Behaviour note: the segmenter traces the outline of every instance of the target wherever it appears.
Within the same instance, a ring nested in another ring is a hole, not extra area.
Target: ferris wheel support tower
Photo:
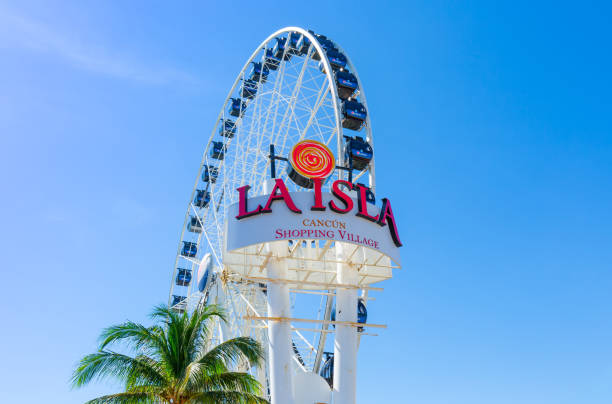
[[[333,386],[335,403],[342,404],[355,404],[356,398],[357,346],[357,328],[349,325],[337,325],[334,343],[334,357],[336,361],[334,369],[334,382]],[[338,245],[337,250],[338,259],[337,270],[338,283],[351,286],[355,288],[338,288],[336,292],[336,299],[337,321],[342,322],[356,323],[358,302],[357,293],[358,279],[356,270],[343,263],[346,258],[342,245]]]

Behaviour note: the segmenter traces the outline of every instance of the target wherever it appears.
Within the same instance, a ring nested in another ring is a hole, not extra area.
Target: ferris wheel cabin
[[[328,39],[325,35],[319,34],[314,33],[313,31],[309,30],[309,31],[317,40],[323,49],[326,53],[330,51],[330,50],[337,51],[339,50],[337,48],[332,41]],[[314,61],[315,60],[320,60],[320,56],[318,53],[314,53],[312,57]]]
[[[293,32],[291,35],[292,46],[295,50],[295,54],[302,56],[307,54],[309,49],[311,45],[311,41],[306,37],[297,32]],[[295,45],[293,42],[296,37],[295,41]]]
[[[341,70],[345,68],[347,63],[347,59],[345,55],[338,51],[333,49],[326,52],[329,61],[333,71]],[[319,68],[323,73],[324,69],[324,65],[323,62],[319,62]]]
[[[258,82],[265,83],[269,74],[269,70],[264,64],[263,66],[261,62],[250,62],[254,65],[252,67],[250,79],[256,82]]]
[[[176,279],[176,284],[179,286],[189,286],[190,283],[192,278],[192,271],[188,269],[182,268],[178,268],[178,271]]]
[[[186,296],[178,295],[172,295],[172,305],[171,305],[173,310],[178,313],[182,313],[185,311],[186,305]]]
[[[186,257],[195,257],[197,253],[197,244],[192,242],[184,241],[183,242],[183,247],[180,254]]]
[[[200,219],[195,216],[190,216],[190,219],[187,227],[188,231],[195,233],[201,233],[202,231],[202,223]]]
[[[357,322],[360,324],[367,324],[367,310],[364,299],[360,297],[357,304]],[[336,308],[334,303],[331,314],[331,320],[336,322]],[[363,331],[363,327],[358,327],[358,331],[361,332]],[[335,328],[335,325],[332,326]]]
[[[210,153],[210,157],[220,160],[223,160],[225,155],[226,150],[226,146],[222,143],[224,142],[213,141],[211,145]]]
[[[293,32],[289,34],[288,44],[289,49],[286,51],[294,55],[300,55],[300,40],[302,37],[301,33],[296,32]]]
[[[281,37],[277,37],[276,40],[276,44],[273,49],[274,56],[279,59],[283,58],[284,61],[290,60],[292,55],[289,51],[285,52],[286,48],[287,38]]]
[[[235,117],[242,117],[246,109],[246,102],[243,101],[239,98],[231,98],[231,101],[229,109],[229,114]]]
[[[324,352],[325,357],[325,361],[323,365],[319,374],[325,379],[331,388],[333,388],[333,384],[334,362],[334,354],[330,352]]]
[[[370,144],[360,136],[356,136],[353,138],[346,136],[345,139],[346,139],[344,147],[344,158],[348,165],[349,163],[353,169],[359,171],[366,169],[373,157],[373,150]]]
[[[220,135],[224,137],[230,138],[234,137],[236,131],[235,122],[231,120],[227,119],[224,119],[219,127],[219,135]]]
[[[243,97],[250,100],[250,99],[254,98],[257,92],[257,82],[253,80],[248,79],[243,81],[241,91],[242,97]]]
[[[200,208],[204,208],[207,207],[211,199],[210,192],[203,190],[197,189],[194,198],[193,205]]]
[[[358,131],[362,127],[367,116],[366,108],[360,102],[353,100],[345,100],[342,104],[342,115],[343,113],[342,126],[345,128]]]
[[[265,54],[265,65],[264,67],[274,71],[277,70],[281,62],[280,58],[277,58],[274,53],[272,49],[266,49]]]
[[[340,99],[345,100],[353,96],[358,87],[358,83],[356,77],[351,73],[345,70],[340,70],[335,72],[335,79],[338,91],[338,95]]]
[[[218,168],[213,166],[206,165],[204,168],[202,175],[202,181],[206,182],[215,183],[218,177]]]

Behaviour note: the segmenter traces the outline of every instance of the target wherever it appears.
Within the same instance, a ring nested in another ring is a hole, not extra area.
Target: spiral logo
[[[324,179],[331,175],[335,167],[335,158],[332,152],[325,144],[312,140],[305,140],[296,144],[292,149],[290,153],[289,160],[292,167],[299,175],[311,179]]]

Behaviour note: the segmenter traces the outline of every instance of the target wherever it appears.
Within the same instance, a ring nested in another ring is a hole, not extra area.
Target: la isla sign
[[[249,197],[248,192],[251,187],[247,185],[237,189],[239,201],[230,207],[226,245],[228,251],[256,244],[278,240],[319,239],[340,241],[363,246],[382,252],[399,264],[399,248],[401,244],[396,220],[389,199],[383,198],[380,208],[366,202],[368,188],[362,185],[353,186],[349,181],[335,180],[331,187],[332,192],[322,192],[322,179],[314,179],[312,192],[290,192],[282,179],[278,178],[273,180],[273,186],[269,195]],[[356,199],[351,194],[352,190],[356,191]]]

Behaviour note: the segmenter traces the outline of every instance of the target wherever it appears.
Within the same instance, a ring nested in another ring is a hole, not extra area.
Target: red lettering
[[[322,194],[321,190],[322,186],[322,179],[318,178],[314,178],[316,179],[313,179],[314,187],[314,204],[311,208],[312,211],[325,211],[326,207],[322,204]]]
[[[345,193],[340,189],[339,185],[345,185],[350,190],[352,189],[352,185],[350,182],[342,180],[336,180],[332,185],[332,191],[333,195],[341,201],[346,207],[342,209],[337,206],[334,201],[330,201],[329,205],[332,210],[337,213],[346,213],[353,209],[353,202],[352,198]]]
[[[381,226],[385,226],[389,220],[389,228],[394,244],[398,247],[402,246],[399,236],[397,228],[396,221],[393,214],[390,201],[386,198],[383,198],[382,201],[383,202],[381,210],[380,217],[377,223]]]
[[[288,208],[293,212],[298,213],[302,213],[302,211],[296,207],[291,197],[287,188],[282,179],[277,178],[273,189],[264,208],[261,209],[261,213],[268,213],[272,212],[271,205],[274,201],[282,199],[285,203]]]
[[[378,216],[372,216],[368,214],[367,207],[367,203],[366,194],[369,188],[361,184],[357,184],[356,186],[358,190],[358,211],[356,215],[357,216],[364,218],[373,222],[375,222],[378,220]]]
[[[249,184],[238,188],[236,189],[239,193],[239,213],[235,218],[239,220],[251,216],[256,215],[262,212],[262,208],[260,204],[255,210],[249,211],[247,207],[248,197],[248,191],[250,188]]]

